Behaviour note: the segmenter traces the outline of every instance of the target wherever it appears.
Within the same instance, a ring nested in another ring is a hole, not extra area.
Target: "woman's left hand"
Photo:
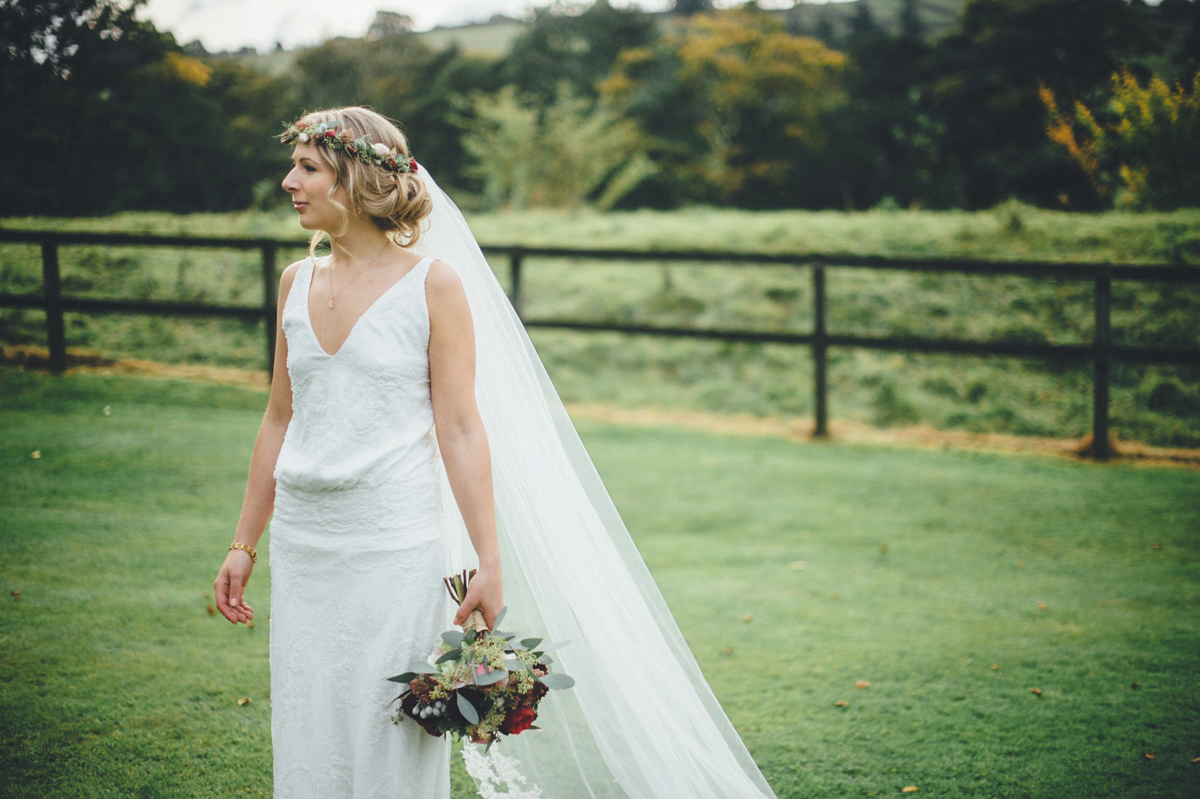
[[[503,579],[499,568],[487,569],[480,567],[470,581],[466,595],[454,618],[454,624],[461,625],[473,609],[478,609],[483,614],[485,622],[489,630],[493,628],[497,615],[504,606],[503,595]]]

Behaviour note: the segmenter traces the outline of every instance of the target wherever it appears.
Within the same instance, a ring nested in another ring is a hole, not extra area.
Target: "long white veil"
[[[471,308],[477,341],[476,395],[491,447],[498,529],[503,560],[507,614],[505,627],[572,643],[553,654],[559,667],[577,680],[574,689],[551,692],[539,707],[538,730],[504,739],[497,748],[520,761],[520,772],[549,799],[629,797],[637,799],[755,799],[775,797],[708,685],[604,487],[526,333],[457,207],[421,166],[418,173],[433,196],[433,211],[416,251],[448,263],[459,273]],[[456,531],[450,547],[470,556],[461,519],[452,500],[444,503],[447,528]],[[443,497],[451,496],[443,477]]]

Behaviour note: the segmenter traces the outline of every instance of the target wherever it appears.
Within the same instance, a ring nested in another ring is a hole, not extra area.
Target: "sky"
[[[287,49],[316,44],[335,36],[360,37],[365,34],[378,10],[394,11],[412,17],[416,30],[486,21],[495,13],[521,18],[532,8],[550,5],[549,0],[150,0],[139,15],[153,22],[158,29],[171,32],[181,45],[198,39],[209,52],[235,50],[249,45],[263,52],[272,50],[278,41]],[[665,10],[672,5],[671,0],[611,0],[615,7],[639,7],[648,11]],[[762,7],[791,7],[790,0],[760,2]],[[714,4],[724,7],[739,4],[734,0]]]

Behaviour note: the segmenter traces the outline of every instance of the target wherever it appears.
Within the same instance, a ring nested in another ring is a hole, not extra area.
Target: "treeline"
[[[275,138],[282,125],[308,108],[364,103],[404,123],[418,157],[465,201],[480,207],[592,204],[601,207],[671,207],[702,203],[752,208],[987,207],[1013,197],[1042,206],[1090,210],[1112,207],[1155,208],[1200,205],[1200,2],[1176,0],[966,0],[956,27],[932,37],[923,27],[919,0],[901,0],[898,30],[878,25],[869,0],[860,0],[846,29],[806,24],[807,15],[762,11],[754,4],[713,12],[705,2],[678,3],[675,15],[654,15],[597,3],[538,10],[506,55],[494,59],[427,46],[412,32],[331,42],[292,55],[288,68],[277,75],[235,58],[192,54],[134,14],[137,5],[109,0],[0,0],[0,97],[8,127],[7,146],[0,149],[0,215],[86,215],[129,209],[223,210],[275,203],[288,154]]]

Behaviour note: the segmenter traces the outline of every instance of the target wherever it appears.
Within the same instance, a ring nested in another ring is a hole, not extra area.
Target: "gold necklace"
[[[330,295],[328,303],[328,308],[332,310],[335,306],[335,298],[343,292],[364,273],[369,269],[388,247],[391,241],[387,241],[382,248],[370,262],[366,266],[338,291],[334,293],[333,275],[334,263],[332,261],[329,269]]]

